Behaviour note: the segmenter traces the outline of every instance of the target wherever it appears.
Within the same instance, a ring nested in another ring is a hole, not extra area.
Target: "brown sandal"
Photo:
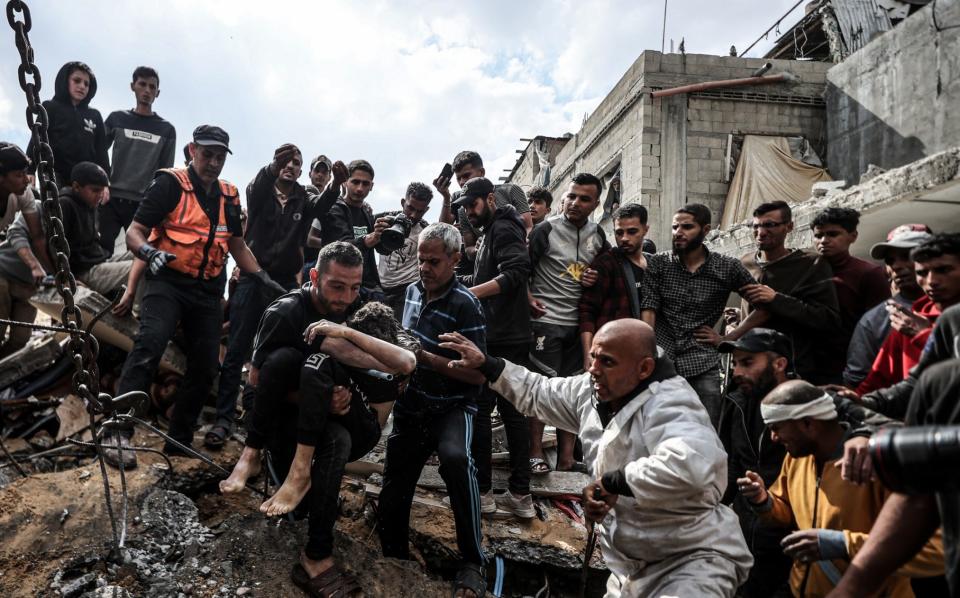
[[[341,570],[335,565],[331,567],[316,577],[311,578],[301,564],[297,563],[293,568],[291,575],[293,583],[308,595],[314,598],[346,598],[363,589],[353,575]]]

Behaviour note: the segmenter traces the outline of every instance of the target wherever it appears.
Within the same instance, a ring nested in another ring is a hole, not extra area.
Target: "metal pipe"
[[[658,98],[671,96],[686,93],[690,93],[718,88],[762,85],[783,82],[794,82],[798,80],[796,76],[787,72],[774,75],[725,80],[721,80],[704,82],[666,89],[658,90],[651,93],[651,98]]]

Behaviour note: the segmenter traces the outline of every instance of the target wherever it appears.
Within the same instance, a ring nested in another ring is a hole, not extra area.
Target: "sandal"
[[[486,582],[483,568],[479,565],[471,563],[463,563],[460,567],[453,583],[451,597],[456,598],[458,591],[465,590],[473,592],[475,598],[481,598],[485,595],[486,587]]]
[[[311,578],[301,564],[297,562],[291,573],[291,578],[294,584],[308,595],[314,598],[346,598],[362,590],[361,586],[354,576],[340,569],[335,565],[331,567],[316,577]]]
[[[538,475],[549,473],[551,470],[548,464],[543,458],[532,457],[529,459],[530,465],[531,473]]]
[[[230,430],[227,426],[220,424],[214,424],[207,432],[204,437],[204,446],[210,449],[217,450],[222,449],[225,443],[227,438],[230,434]]]

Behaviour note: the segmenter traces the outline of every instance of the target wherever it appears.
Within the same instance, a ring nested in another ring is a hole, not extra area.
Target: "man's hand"
[[[380,241],[383,231],[390,227],[393,223],[393,219],[389,217],[380,217],[375,222],[373,231],[365,236],[364,243],[367,247],[372,247],[378,244]]]
[[[598,273],[595,269],[591,268],[587,268],[581,276],[580,282],[581,286],[585,288],[589,288],[593,286],[597,283],[599,277]]]
[[[46,276],[46,273],[41,265],[36,261],[30,268],[31,272],[31,276],[35,285],[40,286]]]
[[[351,403],[351,391],[345,387],[339,385],[334,387],[331,400],[331,414],[340,416],[345,415],[350,411]]]
[[[749,284],[742,287],[738,292],[749,304],[764,304],[772,302],[776,295],[776,291],[768,286],[760,284]]]
[[[339,189],[349,178],[349,174],[346,165],[341,161],[339,160],[334,162],[331,170],[332,184],[335,188]]]
[[[158,275],[167,264],[178,257],[174,254],[159,250],[147,243],[144,243],[137,252],[137,256],[145,262],[146,262],[149,270],[153,275]]]
[[[841,476],[843,480],[856,484],[863,484],[869,482],[873,477],[872,459],[867,449],[869,441],[866,437],[857,436],[849,439],[844,444],[844,455],[834,464],[841,467]]]
[[[725,340],[724,338],[711,327],[707,326],[701,326],[693,331],[693,335],[696,341],[702,344],[713,346],[715,347]]]
[[[329,338],[347,338],[351,329],[344,325],[335,323],[325,320],[320,321],[310,324],[304,332],[304,340],[310,346],[318,336],[323,336]]]
[[[860,398],[854,390],[846,386],[835,384],[827,384],[818,387],[826,392],[832,392],[843,398],[858,402],[860,401]]]
[[[819,529],[807,529],[794,532],[783,538],[781,545],[785,554],[789,557],[795,560],[806,563],[811,563],[821,560],[819,542]]]
[[[545,304],[539,300],[531,296],[529,299],[529,306],[530,314],[532,318],[537,319],[547,314],[547,310]]]
[[[769,496],[762,478],[755,472],[749,470],[745,472],[745,477],[736,479],[739,491],[749,502],[755,505],[760,505],[766,502]]]
[[[618,495],[609,493],[603,488],[601,480],[597,479],[584,487],[582,496],[584,513],[588,521],[597,522],[601,522],[607,515],[616,503],[618,499]],[[600,500],[597,500],[593,498],[597,489],[599,489]]]
[[[907,337],[913,337],[918,333],[932,326],[930,320],[913,312],[891,299],[886,302],[886,309],[889,315],[891,327]]]
[[[434,187],[442,197],[444,203],[450,202],[451,196],[449,189],[451,184],[451,177],[438,176],[432,183]]]
[[[259,369],[256,367],[251,365],[249,372],[248,370],[247,382],[251,387],[255,387],[258,385],[259,377]]]
[[[133,305],[135,293],[131,292],[131,288],[127,287],[118,303],[112,308],[112,314],[116,316],[124,316],[130,313]]]
[[[460,360],[454,360],[449,362],[448,367],[455,368],[478,369],[485,363],[485,356],[474,343],[459,333],[454,332],[439,335],[440,347],[457,352],[460,356]]]
[[[282,145],[276,149],[270,167],[271,172],[276,176],[299,152],[298,148],[292,144],[288,143]]]

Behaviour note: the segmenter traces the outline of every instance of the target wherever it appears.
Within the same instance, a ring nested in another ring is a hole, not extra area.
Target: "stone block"
[[[724,183],[717,183],[713,182],[709,184],[709,191],[711,194],[722,195],[726,195],[729,188],[728,184]]]

